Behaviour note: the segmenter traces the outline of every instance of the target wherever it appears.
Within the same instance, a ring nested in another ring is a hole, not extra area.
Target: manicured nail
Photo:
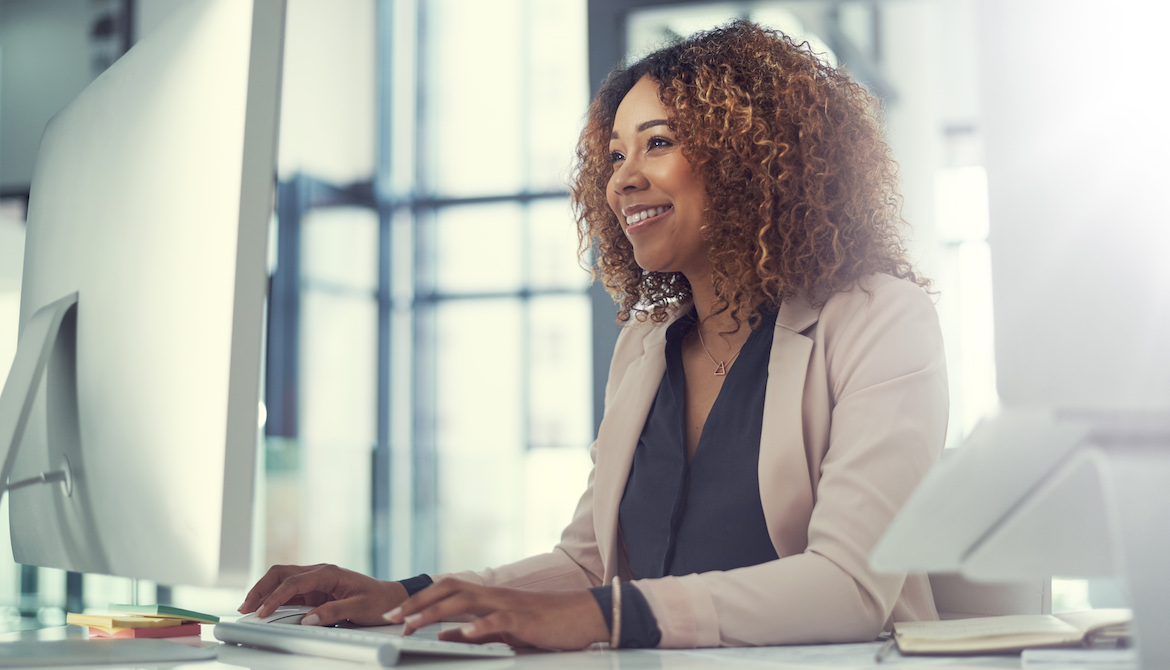
[[[476,633],[477,628],[475,623],[471,622],[466,624],[460,628],[461,633],[465,636],[469,637],[473,637]]]
[[[422,613],[417,613],[406,617],[404,621],[408,624],[413,624],[422,618]]]
[[[302,625],[315,626],[320,623],[320,617],[315,614],[309,614],[302,619],[301,623]]]
[[[401,613],[402,609],[401,607],[397,607],[389,611],[384,614],[383,617],[385,620],[393,622],[397,616]]]

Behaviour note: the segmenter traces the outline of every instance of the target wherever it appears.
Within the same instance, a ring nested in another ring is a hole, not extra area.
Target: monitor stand
[[[1155,435],[1103,438],[1080,446],[967,556],[962,572],[975,580],[993,580],[1022,573],[1079,576],[1123,576],[1134,615],[1133,626],[1142,668],[1170,668],[1170,582],[1166,559],[1170,554],[1170,535],[1165,528],[1170,514],[1170,434]],[[1112,549],[1110,556],[1086,550],[1086,545],[1101,543]],[[1038,551],[1038,538],[1046,546]],[[1097,554],[1098,560],[1085,560]]]
[[[4,454],[0,473],[0,500],[8,490],[37,485],[60,485],[66,497],[74,494],[74,466],[68,448],[54,449],[59,457],[56,468],[16,482],[8,482],[41,382],[49,373],[48,391],[56,402],[75,402],[76,368],[74,364],[78,294],[73,293],[37,310],[22,329],[15,358],[0,396],[0,453]],[[70,633],[80,631],[79,627],[56,626],[0,635],[0,667],[12,665],[46,667],[98,664],[137,664],[151,662],[185,662],[214,658],[216,645],[210,643],[194,646],[167,640],[135,639],[114,640],[110,639],[92,640]],[[76,448],[77,414],[73,411],[60,413],[57,419],[74,422],[73,426],[56,426],[54,433]]]
[[[39,475],[16,482],[9,482],[24,431],[28,423],[41,381],[62,335],[71,335],[69,344],[75,342],[78,293],[75,292],[43,307],[31,317],[21,332],[12,366],[0,396],[0,452],[4,455],[0,469],[0,501],[7,491],[27,486],[61,483],[66,496],[72,496],[72,466],[67,454],[63,454],[58,470],[43,472]],[[75,374],[75,366],[67,365],[70,369],[66,374]]]

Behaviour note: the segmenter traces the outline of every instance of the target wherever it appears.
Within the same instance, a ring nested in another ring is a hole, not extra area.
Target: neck
[[[686,277],[691,286],[693,300],[699,324],[704,334],[721,334],[735,332],[723,338],[730,337],[734,343],[746,339],[746,335],[749,330],[745,324],[737,322],[732,316],[729,309],[716,313],[715,308],[718,301],[709,274],[697,282],[690,277]]]

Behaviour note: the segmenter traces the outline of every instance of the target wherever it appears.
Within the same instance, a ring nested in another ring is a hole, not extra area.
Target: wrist
[[[388,592],[388,603],[390,608],[396,607],[409,598],[409,592],[403,584],[397,581],[384,582]]]
[[[580,600],[583,608],[587,613],[583,619],[587,622],[586,630],[589,643],[609,642],[611,635],[607,618],[603,612],[599,603],[590,591],[586,590],[580,594]]]

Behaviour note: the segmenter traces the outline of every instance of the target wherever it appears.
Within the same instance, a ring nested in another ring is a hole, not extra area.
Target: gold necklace
[[[701,346],[712,362],[717,364],[713,374],[716,376],[726,376],[728,368],[734,361],[742,350],[743,344],[726,362],[715,359],[706,346],[702,336],[701,327],[696,326],[696,331],[700,340]]]

